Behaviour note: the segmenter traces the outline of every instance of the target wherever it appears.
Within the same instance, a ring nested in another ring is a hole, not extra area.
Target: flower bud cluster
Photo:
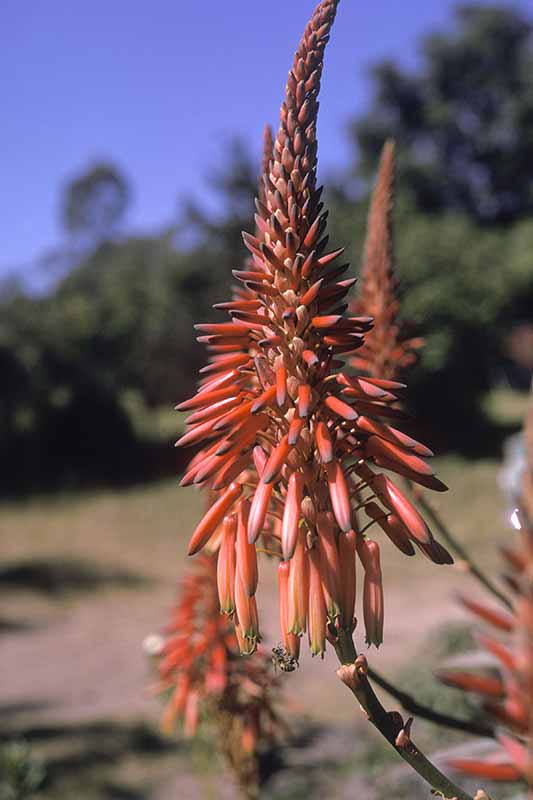
[[[255,235],[242,234],[250,255],[245,269],[232,273],[242,287],[229,302],[217,306],[229,314],[229,321],[196,325],[209,354],[197,394],[177,407],[190,413],[186,431],[177,444],[201,446],[181,482],[209,488],[214,500],[190,538],[188,554],[194,555],[207,545],[218,552],[218,583],[221,611],[233,616],[242,652],[253,653],[260,634],[255,594],[258,582],[257,545],[261,535],[269,537],[266,549],[279,556],[279,607],[283,646],[297,659],[302,635],[307,632],[312,654],[323,654],[327,642],[341,628],[351,633],[355,627],[356,561],[362,569],[364,617],[367,642],[380,645],[383,634],[383,583],[379,544],[368,537],[361,517],[364,512],[402,552],[412,556],[417,548],[437,565],[453,560],[433,536],[419,512],[386,472],[397,474],[432,490],[446,490],[425,460],[432,451],[397,427],[406,416],[398,406],[398,394],[405,385],[383,377],[361,377],[345,368],[345,359],[362,349],[373,322],[369,315],[351,315],[345,300],[354,280],[342,278],[349,265],[338,262],[343,250],[328,251],[327,218],[316,183],[316,121],[323,56],[338,0],[323,0],[307,26],[290,71],[277,134],[270,159],[266,159],[257,206]]]

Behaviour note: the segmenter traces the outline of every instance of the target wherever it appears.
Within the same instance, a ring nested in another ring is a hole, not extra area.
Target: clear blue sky
[[[136,230],[152,230],[172,220],[179,195],[194,193],[209,203],[203,178],[208,167],[224,158],[223,141],[232,134],[240,134],[258,150],[264,121],[276,122],[286,76],[300,34],[315,4],[314,0],[108,0],[66,0],[3,0],[0,31],[0,91],[3,121],[0,130],[0,192],[2,211],[2,242],[0,252],[0,276],[13,269],[24,270],[39,254],[62,241],[57,209],[61,186],[69,177],[100,157],[117,163],[130,178],[135,196],[128,222]],[[419,35],[449,23],[454,2],[447,0],[342,0],[326,58],[319,129],[321,164],[325,171],[341,164],[348,150],[345,132],[346,120],[364,109],[369,96],[368,65],[387,56],[412,64]],[[522,0],[518,5],[533,11],[533,0]]]

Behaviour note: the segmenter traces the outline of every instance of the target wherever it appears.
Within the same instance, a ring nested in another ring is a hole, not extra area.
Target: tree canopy
[[[81,238],[89,244],[95,244],[110,236],[124,216],[130,199],[130,190],[126,178],[112,163],[100,162],[92,165],[86,170],[69,181],[66,185],[62,200],[62,219],[64,227],[68,234],[74,237]]]
[[[396,140],[401,155],[402,191],[411,191],[418,209],[425,211],[453,210],[465,213],[482,223],[507,223],[533,214],[533,182],[530,175],[533,158],[533,23],[517,10],[505,6],[469,4],[457,6],[453,26],[448,30],[427,36],[421,43],[419,67],[410,72],[389,60],[379,64],[373,70],[374,95],[369,113],[354,123],[352,133],[358,150],[360,174],[372,175],[383,141],[389,136]]]

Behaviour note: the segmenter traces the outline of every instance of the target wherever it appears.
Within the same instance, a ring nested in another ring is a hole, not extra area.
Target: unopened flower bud
[[[301,504],[301,508],[302,514],[304,518],[310,525],[314,526],[316,523],[316,511],[312,500],[309,496],[305,496],[302,500]]]
[[[298,390],[300,385],[300,381],[293,375],[289,375],[287,379],[287,391],[290,398],[294,401],[298,398]]]

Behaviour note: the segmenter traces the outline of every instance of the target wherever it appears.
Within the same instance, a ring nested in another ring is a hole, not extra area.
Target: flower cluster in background
[[[498,724],[498,748],[486,759],[454,759],[449,763],[459,771],[494,780],[513,781],[527,780],[529,786],[533,783],[533,584],[533,452],[533,402],[530,408],[525,434],[527,456],[520,482],[522,486],[516,515],[520,523],[520,532],[516,534],[517,543],[501,548],[507,567],[504,579],[512,594],[512,609],[499,610],[468,600],[463,601],[467,608],[492,627],[494,634],[483,633],[479,638],[481,644],[494,660],[494,668],[483,673],[468,671],[448,671],[440,673],[440,679],[447,684],[479,696],[482,701],[482,711]]]
[[[275,700],[279,699],[279,680],[274,673],[270,658],[260,651],[253,659],[241,657],[233,628],[226,616],[220,614],[217,590],[216,557],[203,553],[183,580],[179,596],[158,654],[159,681],[156,689],[166,697],[162,725],[169,732],[179,720],[187,737],[195,736],[199,725],[205,722],[214,727],[217,744],[225,755],[241,786],[246,787],[247,797],[255,797],[259,783],[260,756],[262,751],[286,730],[275,709]]]
[[[374,327],[366,336],[363,346],[350,360],[351,365],[369,376],[395,380],[401,375],[402,371],[416,361],[416,352],[423,344],[422,338],[406,338],[403,334],[402,325],[399,320],[400,302],[397,295],[399,282],[395,273],[392,216],[395,171],[394,142],[388,140],[383,147],[378,174],[369,212],[363,260],[361,265],[357,298],[352,302],[352,311],[373,317]]]

